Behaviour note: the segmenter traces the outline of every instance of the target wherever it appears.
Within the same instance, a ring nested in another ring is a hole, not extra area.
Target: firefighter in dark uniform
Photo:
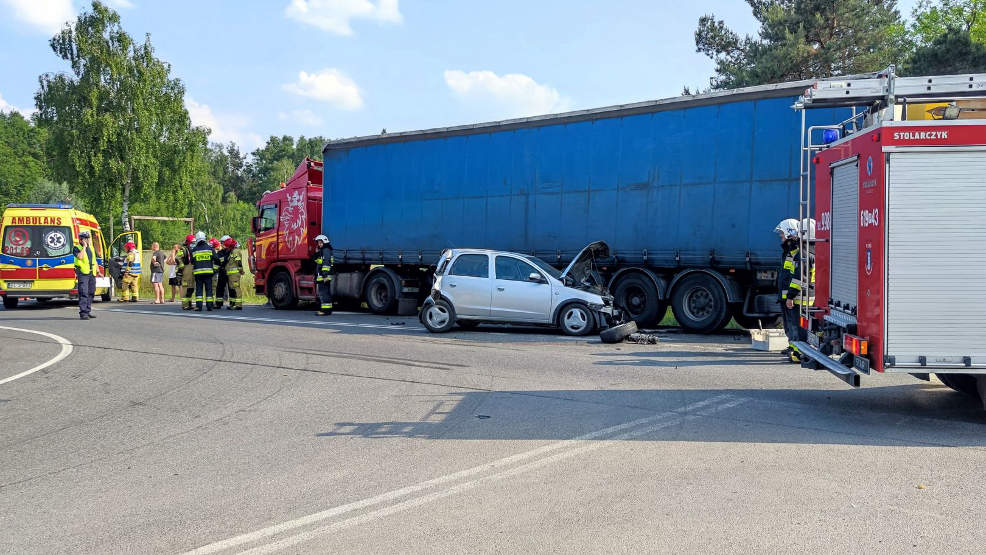
[[[228,293],[229,299],[229,310],[242,310],[242,297],[240,287],[240,279],[243,271],[242,256],[237,249],[239,245],[235,239],[227,236],[223,243],[223,249],[217,254],[219,271],[218,288],[216,295],[216,308],[221,307],[223,303],[222,292]]]
[[[319,235],[315,238],[316,250],[314,259],[315,275],[318,296],[320,304],[320,308],[316,315],[325,316],[332,314],[333,306],[331,292],[334,259],[332,246],[328,238],[324,235]]]
[[[778,276],[778,286],[783,317],[784,329],[789,341],[789,346],[785,353],[791,362],[801,362],[800,351],[794,345],[794,341],[805,341],[808,333],[801,325],[800,319],[801,307],[814,305],[814,290],[815,278],[814,257],[801,251],[801,234],[799,222],[794,219],[786,219],[779,223],[775,230],[782,240],[783,264]],[[805,274],[809,278],[806,284],[802,279],[803,268],[807,267]]]
[[[195,282],[195,311],[202,311],[204,303],[209,312],[213,307],[213,279],[215,260],[215,253],[212,246],[206,238],[205,234],[200,231],[195,236],[196,242],[191,251],[192,257],[192,265]]]

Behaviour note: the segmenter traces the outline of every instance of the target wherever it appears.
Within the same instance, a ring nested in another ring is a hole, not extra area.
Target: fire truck
[[[801,308],[800,320],[807,339],[795,343],[805,356],[802,366],[826,370],[857,388],[862,374],[906,373],[927,381],[932,373],[947,387],[986,399],[986,340],[982,337],[986,312],[986,74],[915,77],[898,77],[892,66],[884,72],[858,78],[818,81],[793,105],[802,115],[802,162],[799,222],[814,219],[814,234],[802,233],[802,251],[815,254],[815,304]],[[852,108],[850,119],[825,125],[806,125],[805,113],[814,108]]]

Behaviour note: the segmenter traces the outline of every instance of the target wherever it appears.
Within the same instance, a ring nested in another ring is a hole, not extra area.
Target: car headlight
[[[596,310],[601,310],[605,307],[605,303],[588,303],[588,305],[591,309]]]

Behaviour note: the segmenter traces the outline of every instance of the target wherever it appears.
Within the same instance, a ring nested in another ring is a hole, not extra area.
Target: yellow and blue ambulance
[[[55,298],[77,298],[78,292],[74,266],[73,247],[79,244],[79,232],[86,231],[90,232],[99,267],[95,293],[104,301],[110,301],[113,291],[113,283],[107,271],[106,263],[107,245],[99,225],[94,217],[67,204],[8,204],[0,220],[0,291],[5,309],[16,308],[21,299],[30,299],[45,302]],[[112,244],[124,238],[128,240],[139,232],[121,234]]]

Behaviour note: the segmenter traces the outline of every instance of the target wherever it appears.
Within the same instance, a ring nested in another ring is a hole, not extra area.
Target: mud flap
[[[418,314],[418,300],[414,297],[401,297],[398,299],[397,312],[398,316],[408,316]]]

